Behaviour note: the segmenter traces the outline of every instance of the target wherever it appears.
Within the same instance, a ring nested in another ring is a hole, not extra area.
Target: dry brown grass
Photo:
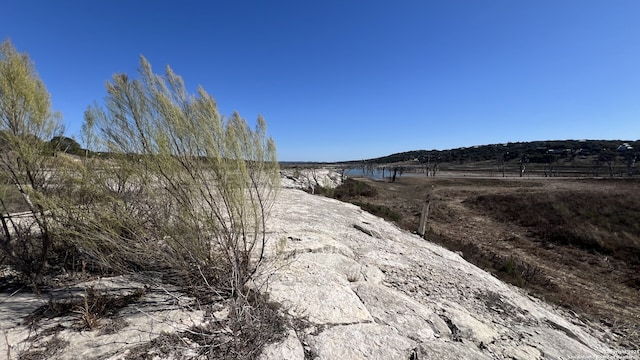
[[[54,335],[51,339],[40,345],[36,348],[30,348],[20,353],[19,358],[21,360],[46,360],[51,359],[60,354],[69,346],[69,342],[61,339]]]
[[[108,317],[113,317],[123,308],[141,298],[145,293],[145,289],[138,289],[130,294],[121,296],[108,294],[92,287],[85,289],[85,294],[80,297],[68,299],[52,299],[46,304],[38,308],[29,316],[24,320],[33,326],[43,319],[49,319],[75,315],[77,318],[77,330],[94,330],[100,328],[101,324],[101,319]]]
[[[223,305],[229,310],[228,316],[210,321],[202,326],[193,327],[183,333],[163,334],[149,343],[132,349],[127,355],[126,360],[143,360],[157,358],[181,358],[185,352],[192,352],[191,358],[224,360],[239,359],[257,359],[265,345],[279,341],[284,337],[287,320],[281,312],[278,305],[267,301],[264,297],[257,295],[244,299],[231,299]],[[214,319],[211,312],[217,306],[209,304],[202,309],[209,309],[207,317]]]
[[[512,222],[529,229],[533,235],[542,241],[561,245],[578,247],[590,252],[611,255],[628,262],[630,266],[640,265],[640,222],[640,193],[632,192],[605,193],[599,191],[581,189],[576,191],[568,190],[553,192],[538,191],[515,194],[496,194],[480,195],[467,199],[467,203],[503,222]]]

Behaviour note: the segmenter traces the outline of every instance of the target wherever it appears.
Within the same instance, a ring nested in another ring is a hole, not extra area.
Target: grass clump
[[[210,321],[203,325],[191,327],[185,333],[165,333],[148,343],[132,349],[124,359],[131,360],[139,360],[153,358],[183,358],[184,353],[191,352],[193,358],[230,360],[235,359],[257,359],[265,345],[283,340],[288,321],[282,314],[277,304],[271,302],[259,295],[255,297],[252,295],[244,301],[232,300],[226,304],[229,311],[227,316]]]
[[[333,193],[333,197],[337,199],[342,200],[350,199],[358,197],[373,197],[377,195],[377,189],[366,183],[365,182],[349,178],[347,178],[342,184],[335,188]]]
[[[146,289],[138,289],[130,294],[120,296],[102,292],[92,287],[90,287],[85,290],[84,296],[71,298],[73,299],[52,300],[37,309],[25,319],[28,323],[35,324],[44,318],[49,319],[77,315],[78,319],[77,324],[79,330],[94,330],[100,328],[101,324],[101,319],[113,317],[122,309],[132,303],[136,302],[146,293]]]
[[[486,212],[498,220],[505,222],[512,222],[529,229],[534,236],[549,244],[577,247],[588,251],[614,256],[635,265],[640,265],[640,225],[637,221],[640,217],[640,195],[632,193],[609,194],[598,192],[567,191],[552,194],[539,192],[523,194],[499,194],[481,195],[468,199],[467,203]]]

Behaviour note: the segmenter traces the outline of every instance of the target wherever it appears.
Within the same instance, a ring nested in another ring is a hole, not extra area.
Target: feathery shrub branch
[[[219,114],[215,100],[200,87],[197,95],[188,95],[182,79],[167,66],[165,76],[155,75],[148,61],[142,56],[138,79],[132,80],[126,75],[118,74],[108,83],[104,109],[92,106],[87,113],[86,130],[94,123],[98,131],[92,132],[101,146],[111,154],[107,171],[110,175],[96,183],[116,213],[122,213],[125,218],[115,217],[119,229],[127,218],[126,228],[136,232],[127,236],[116,236],[112,240],[121,253],[136,254],[135,258],[195,274],[198,268],[207,269],[208,281],[224,287],[232,293],[243,292],[244,286],[262,261],[265,244],[265,220],[279,184],[279,175],[274,141],[266,136],[266,122],[259,116],[254,130],[237,112],[227,119]],[[100,220],[110,231],[114,224]]]

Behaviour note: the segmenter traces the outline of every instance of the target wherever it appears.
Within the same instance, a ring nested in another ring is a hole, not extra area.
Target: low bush
[[[333,193],[333,197],[340,200],[353,198],[358,197],[373,197],[377,195],[377,190],[373,187],[365,182],[349,178],[347,178],[342,184],[335,188]]]
[[[318,186],[315,189],[315,194],[321,195],[352,203],[353,204],[372,214],[383,218],[387,220],[397,222],[401,219],[401,215],[385,205],[379,205],[364,201],[365,202],[358,200],[363,197],[371,198],[378,195],[377,189],[365,182],[351,178],[347,178],[343,183],[335,188],[329,188]]]

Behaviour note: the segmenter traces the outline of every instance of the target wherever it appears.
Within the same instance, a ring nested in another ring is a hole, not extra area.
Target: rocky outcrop
[[[135,276],[120,276],[89,281],[56,290],[47,294],[46,298],[29,293],[19,293],[8,296],[4,294],[0,295],[0,354],[10,359],[26,358],[51,359],[122,359],[130,349],[146,344],[163,334],[188,331],[188,329],[202,324],[205,318],[202,310],[192,308],[193,299],[186,296],[175,286],[162,283],[158,274],[146,273]],[[110,298],[123,300],[129,297],[133,297],[129,303],[125,304],[115,317],[107,317],[99,319],[100,324],[94,329],[87,327],[85,316],[96,310],[84,307],[95,307],[98,302],[82,303],[93,289],[98,289],[100,296],[106,301]]]
[[[334,188],[342,183],[343,177],[341,174],[334,170],[322,168],[302,168],[298,169],[285,169],[281,170],[281,184],[284,189],[300,189],[313,191],[317,186],[328,188]]]
[[[466,261],[456,254],[407,232],[352,205],[321,197],[315,197],[296,190],[282,190],[270,218],[270,237],[274,246],[268,255],[273,259],[281,258],[288,262],[279,271],[268,273],[268,292],[271,300],[283,304],[291,316],[308,320],[307,329],[298,329],[296,336],[309,358],[330,359],[556,359],[571,357],[595,358],[612,352],[600,339],[600,334],[570,315],[526,294],[522,290],[506,284]],[[289,336],[285,342],[289,348],[293,340]]]

